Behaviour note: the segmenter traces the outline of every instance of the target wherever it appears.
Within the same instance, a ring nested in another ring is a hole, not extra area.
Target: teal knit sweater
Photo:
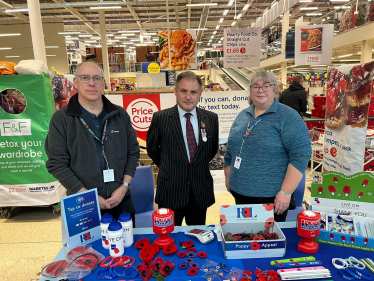
[[[255,119],[255,108],[254,104],[240,112],[233,123],[231,128],[225,155],[225,166],[231,166],[229,181],[229,188],[234,191],[242,195],[254,197],[274,197],[279,192],[287,171],[288,164],[292,165],[303,174],[306,170],[311,153],[311,144],[308,130],[304,122],[300,116],[296,111],[285,105],[281,104],[276,98],[274,103],[266,112]],[[234,168],[235,159],[239,154],[243,137],[247,129],[249,119],[251,119],[250,126],[256,124],[244,142],[241,154],[242,161],[239,169]],[[264,115],[260,122],[255,123]]]

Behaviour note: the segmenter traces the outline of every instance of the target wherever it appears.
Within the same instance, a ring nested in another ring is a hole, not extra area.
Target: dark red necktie
[[[190,120],[191,114],[192,113],[187,113],[184,115],[186,118],[186,134],[189,151],[190,159],[190,163],[191,163],[193,159],[197,149],[197,146],[194,131]]]

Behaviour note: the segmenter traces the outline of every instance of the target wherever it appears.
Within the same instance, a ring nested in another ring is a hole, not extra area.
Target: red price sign
[[[239,48],[235,48],[233,49],[227,49],[227,51],[225,52],[230,53],[239,53],[239,51],[240,53]]]

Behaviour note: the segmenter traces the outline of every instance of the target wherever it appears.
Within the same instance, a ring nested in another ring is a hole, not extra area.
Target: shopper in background
[[[98,60],[95,54],[91,54],[91,52],[90,48],[86,48],[86,62],[93,62],[97,63],[98,61]]]
[[[113,104],[103,95],[105,84],[102,70],[96,63],[86,62],[77,67],[74,85],[78,93],[71,98],[68,105],[55,113],[51,120],[48,134],[46,140],[45,148],[48,158],[46,165],[48,170],[67,190],[68,195],[96,188],[99,196],[99,203],[102,214],[109,213],[116,219],[125,211],[131,215],[134,222],[135,216],[135,209],[131,197],[130,184],[134,175],[140,154],[136,133],[133,128],[128,113],[121,107]]]
[[[167,109],[154,113],[150,127],[147,134],[147,152],[159,169],[155,202],[161,207],[173,209],[175,217],[175,225],[180,226],[185,217],[187,225],[205,225],[207,208],[215,203],[213,184],[213,180],[209,170],[209,163],[214,157],[218,150],[218,118],[217,114],[196,107],[202,94],[202,81],[195,73],[188,71],[178,75],[176,83],[175,93],[177,105]]]
[[[311,153],[311,145],[307,127],[297,112],[286,106],[279,103],[276,97],[277,93],[276,79],[274,74],[270,72],[256,72],[251,78],[250,96],[252,104],[238,114],[231,128],[226,149],[224,170],[227,190],[234,196],[236,204],[257,204],[274,203],[275,221],[285,221],[292,194],[300,182],[307,167]]]
[[[116,47],[112,47],[111,50],[111,51],[108,56],[110,71],[111,72],[118,72],[120,71],[120,67],[121,59],[120,55],[116,53],[117,51]]]
[[[280,101],[282,103],[294,109],[295,110],[302,116],[302,112],[306,112],[307,110],[307,95],[304,87],[303,86],[303,76],[299,75],[293,77],[293,82],[288,89],[284,90],[281,96]]]

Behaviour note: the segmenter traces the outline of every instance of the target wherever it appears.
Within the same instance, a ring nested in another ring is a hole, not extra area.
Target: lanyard
[[[241,152],[242,152],[243,145],[248,136],[252,131],[257,124],[266,117],[266,114],[258,117],[258,119],[254,124],[250,125],[252,120],[251,117],[248,121],[248,123],[245,135],[243,137],[240,150],[239,157],[241,156]]]
[[[104,147],[104,140],[106,141],[108,139],[108,135],[107,137],[106,132],[108,120],[105,121],[105,123],[104,127],[101,142],[100,140],[93,132],[89,127],[85,120],[81,117],[80,116],[80,120],[82,124],[86,127],[91,135],[97,140],[101,143],[102,147],[102,154],[105,160],[107,165],[107,169],[109,169],[109,165],[105,154]]]

